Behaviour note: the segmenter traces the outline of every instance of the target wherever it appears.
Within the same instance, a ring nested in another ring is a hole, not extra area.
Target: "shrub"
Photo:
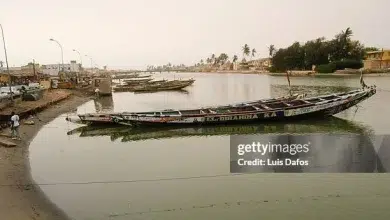
[[[339,61],[336,61],[331,63],[335,64],[337,70],[342,70],[347,68],[350,69],[359,69],[363,67],[363,63],[361,61],[353,60],[343,60]]]
[[[333,63],[329,63],[331,64],[324,64],[316,66],[316,72],[321,73],[332,73],[336,71],[336,65]]]

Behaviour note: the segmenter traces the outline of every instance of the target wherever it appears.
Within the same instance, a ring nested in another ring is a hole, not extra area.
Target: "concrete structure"
[[[58,74],[62,68],[62,65],[60,64],[49,64],[47,65],[42,65],[41,69],[43,74],[51,75],[54,76],[58,76]],[[70,64],[64,64],[64,72],[70,72],[77,73],[81,72],[82,68],[80,63],[79,65],[76,61],[71,61]]]
[[[270,67],[272,66],[270,58],[264,58],[260,59],[248,61],[248,66],[249,66],[251,70],[262,70],[262,71],[266,70]]]
[[[386,69],[390,68],[390,49],[386,49],[388,50],[374,51],[367,52],[367,54],[366,59],[362,62],[364,62],[364,69]]]

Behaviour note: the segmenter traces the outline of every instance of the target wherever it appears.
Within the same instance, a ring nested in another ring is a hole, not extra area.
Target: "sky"
[[[9,66],[20,66],[32,61],[42,64],[55,64],[61,62],[61,47],[48,39],[53,38],[63,46],[65,64],[71,60],[82,61],[85,67],[91,67],[91,60],[100,67],[107,65],[109,69],[118,68],[142,69],[148,65],[179,64],[192,65],[214,54],[227,53],[231,59],[235,55],[242,57],[242,46],[246,44],[256,49],[258,58],[268,57],[268,45],[274,44],[276,48],[283,48],[296,41],[303,42],[323,36],[329,39],[349,26],[353,32],[353,39],[359,40],[367,46],[373,46],[381,48],[390,48],[389,13],[390,1],[384,0],[361,1],[356,0],[189,0],[59,0],[2,0],[0,6],[0,23],[3,27],[8,55]],[[3,46],[0,48],[0,60],[5,61]],[[82,54],[82,58],[72,50],[77,50]]]

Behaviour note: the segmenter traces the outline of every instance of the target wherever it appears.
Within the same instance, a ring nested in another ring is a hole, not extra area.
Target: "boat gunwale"
[[[156,111],[144,112],[145,113],[154,113],[152,114],[139,114],[143,112],[133,112],[111,113],[95,113],[79,114],[78,116],[83,118],[88,117],[95,117],[99,118],[103,117],[107,117],[111,118],[116,117],[131,116],[135,117],[156,118],[176,117],[177,118],[203,117],[212,116],[216,117],[225,116],[230,116],[250,114],[264,113],[281,111],[286,110],[290,110],[321,105],[339,101],[352,102],[351,97],[354,100],[367,95],[372,91],[376,89],[374,88],[367,89],[369,90],[360,89],[342,93],[335,93],[327,95],[318,96],[299,99],[294,99],[289,101],[304,101],[314,99],[320,99],[324,97],[335,96],[337,97],[329,100],[325,100],[321,102],[313,103],[308,103],[300,105],[294,106],[288,106],[281,108],[266,109],[262,109],[250,111],[219,113],[190,114],[186,115],[165,115],[161,113],[166,112],[176,112],[180,113],[180,111],[199,111],[208,109],[229,108],[251,106],[253,107],[256,103],[261,104],[268,104],[263,102],[268,101],[278,103],[282,103],[286,100],[288,100],[288,97],[284,97],[267,99],[239,103],[234,105],[234,104],[224,106],[212,107],[207,108],[207,107],[195,109],[184,109],[180,110],[168,109],[160,111]],[[135,119],[131,120],[138,121],[142,121]],[[159,115],[154,114],[159,112]],[[246,104],[248,103],[254,103],[252,104]]]
[[[118,114],[122,117],[125,116],[141,117],[148,118],[160,118],[173,117],[180,118],[201,117],[205,117],[210,116],[214,117],[229,116],[252,114],[264,113],[275,112],[286,110],[290,110],[322,105],[327,104],[339,101],[350,102],[353,100],[349,100],[353,97],[354,100],[366,95],[368,95],[369,90],[356,90],[356,92],[352,92],[340,93],[338,94],[344,94],[349,96],[347,97],[337,97],[333,99],[315,103],[309,103],[301,105],[295,106],[288,106],[283,108],[265,109],[249,111],[236,112],[226,113],[208,113],[202,114],[180,115],[161,115],[162,110],[159,115],[132,113],[126,114],[128,113],[122,113]],[[187,109],[190,110],[204,110],[210,108],[201,108],[199,109]],[[331,95],[339,96],[335,94],[330,94],[326,96],[320,96],[322,97],[333,96]],[[179,112],[182,110],[169,110],[172,112]],[[315,97],[308,98],[310,99],[319,98],[319,96]],[[131,119],[138,122],[143,120]],[[152,111],[149,113],[154,113],[159,111]],[[307,98],[303,99],[295,99],[298,100],[306,100]],[[217,108],[226,107],[226,106],[217,107]],[[252,104],[247,106],[253,106]],[[215,107],[210,109],[215,109]],[[148,113],[150,112],[146,112],[144,113]],[[363,94],[360,96],[358,95]]]

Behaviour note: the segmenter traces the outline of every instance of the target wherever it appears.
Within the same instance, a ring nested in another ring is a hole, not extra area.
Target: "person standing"
[[[20,139],[19,132],[19,116],[13,112],[11,114],[11,135],[12,139]]]
[[[100,94],[100,92],[99,88],[96,88],[95,91],[95,97],[98,98],[99,98]]]

